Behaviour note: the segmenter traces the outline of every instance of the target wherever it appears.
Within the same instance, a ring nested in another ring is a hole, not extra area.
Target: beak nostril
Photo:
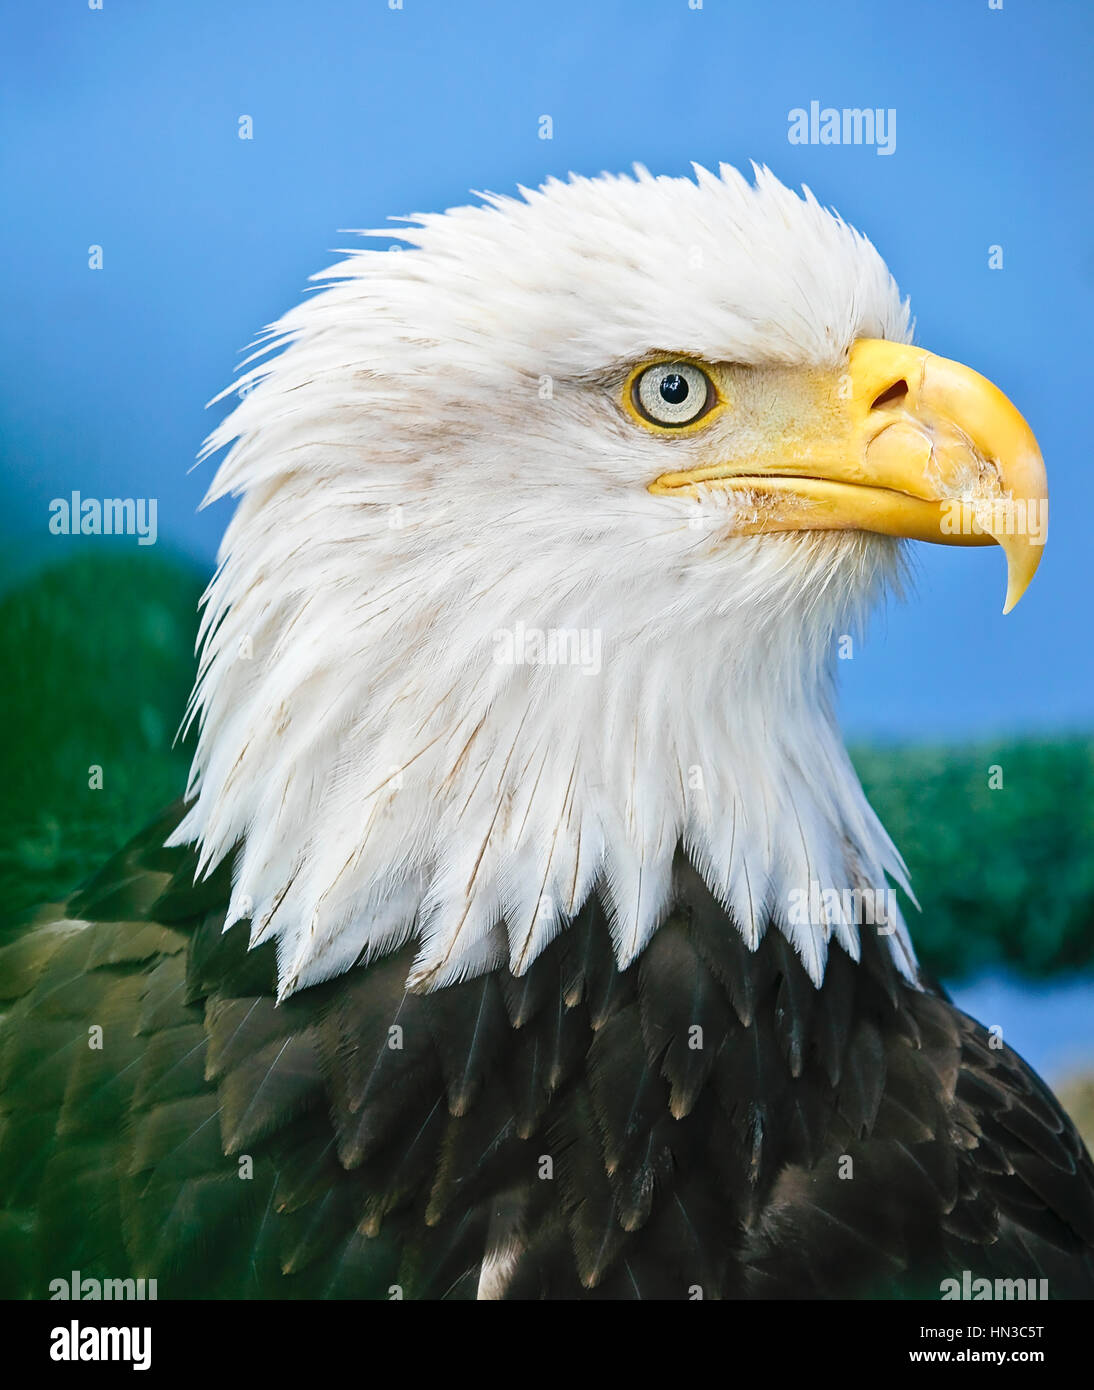
[[[877,409],[901,403],[907,395],[909,390],[906,379],[900,378],[888,387],[873,401],[872,409]]]

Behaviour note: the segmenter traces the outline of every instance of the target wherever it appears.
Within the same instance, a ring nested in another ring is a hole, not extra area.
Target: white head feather
[[[202,871],[239,845],[228,924],[249,915],[254,943],[276,937],[282,995],[417,937],[416,984],[436,987],[508,959],[522,971],[600,883],[622,967],[648,942],[668,904],[673,853],[680,842],[752,943],[770,919],[793,940],[815,981],[823,975],[829,926],[792,920],[787,903],[810,887],[884,891],[905,869],[861,791],[837,730],[832,702],[835,642],[858,624],[898,565],[897,542],[848,532],[734,536],[734,505],[723,492],[698,501],[650,496],[646,485],[665,468],[664,440],[639,430],[619,407],[619,383],[653,350],[723,361],[838,368],[857,336],[908,340],[908,310],[874,247],[834,215],[757,168],[753,186],[726,165],[715,178],[584,177],[411,221],[402,251],[356,250],[322,277],[326,286],[270,328],[264,349],[233,388],[247,393],[207,442],[206,454],[231,445],[207,497],[240,496],[207,598],[193,708],[202,722],[188,793],[195,799],[173,841],[199,843]],[[571,663],[502,662],[527,633],[585,633]],[[904,925],[889,937],[902,970],[915,974]],[[835,935],[857,955],[857,927],[836,920]]]

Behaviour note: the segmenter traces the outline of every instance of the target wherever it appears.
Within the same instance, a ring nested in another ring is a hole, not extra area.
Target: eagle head
[[[596,891],[605,906],[621,969],[635,959],[672,904],[674,857],[687,855],[751,946],[768,930],[784,931],[819,984],[831,936],[857,957],[860,925],[841,910],[816,912],[828,889],[891,895],[905,868],[866,800],[843,747],[832,707],[836,651],[898,574],[905,539],[1003,546],[1013,607],[1038,564],[1046,487],[1038,445],[1013,405],[975,372],[910,345],[909,309],[873,245],[831,212],[757,168],[752,183],[724,165],[718,175],[578,178],[408,221],[393,247],[354,250],[322,277],[322,287],[273,325],[232,389],[239,401],[207,441],[206,453],[227,449],[207,498],[239,497],[206,600],[191,717],[200,718],[186,817],[173,839],[199,844],[202,873],[234,851],[232,904],[225,925],[249,918],[253,943],[276,938],[282,996],[417,938],[412,987],[427,990],[505,963],[519,975]],[[878,919],[907,978],[916,966],[898,909]]]

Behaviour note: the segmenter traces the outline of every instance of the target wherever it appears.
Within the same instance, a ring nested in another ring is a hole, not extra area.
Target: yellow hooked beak
[[[734,527],[736,534],[850,529],[952,545],[1000,544],[1008,562],[1008,586],[1004,612],[1010,612],[1026,590],[1039,563],[1047,530],[1047,479],[1037,441],[1018,410],[991,382],[963,365],[904,344],[862,338],[854,344],[844,373],[704,364],[720,397],[707,436],[715,452],[733,457],[661,475],[648,487],[654,495],[695,495],[712,488],[738,494],[744,521]],[[702,421],[692,427],[693,448]]]

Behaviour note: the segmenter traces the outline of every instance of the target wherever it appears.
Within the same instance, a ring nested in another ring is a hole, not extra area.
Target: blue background
[[[788,183],[804,182],[873,238],[912,301],[921,343],[982,370],[1014,398],[1041,439],[1053,488],[1054,527],[1040,575],[1014,615],[1002,619],[1003,553],[917,547],[918,596],[880,616],[871,643],[843,667],[845,724],[850,733],[912,738],[1090,727],[1092,678],[1087,575],[1094,493],[1088,435],[1094,268],[1088,63],[1094,8],[1080,0],[1007,0],[999,13],[984,0],[755,4],[685,0],[470,3],[457,0],[321,0],[228,4],[221,0],[104,0],[101,13],[78,0],[8,6],[3,27],[2,183],[7,205],[0,273],[0,424],[3,478],[0,536],[13,574],[81,543],[48,536],[48,500],[69,494],[159,497],[160,542],[210,564],[226,509],[195,513],[213,466],[187,472],[212,419],[202,406],[226,382],[251,335],[297,300],[309,275],[331,263],[341,228],[378,226],[387,216],[462,203],[472,188],[506,191],[553,174],[625,169],[638,159],[656,172],[687,173],[689,163],[766,161]],[[823,105],[896,108],[896,150],[789,145],[787,112],[816,99]],[[1004,270],[988,270],[988,246],[1003,245]],[[90,244],[104,246],[104,270],[88,270]],[[238,118],[252,116],[254,140],[238,139]],[[540,115],[552,115],[554,139],[538,138]]]

